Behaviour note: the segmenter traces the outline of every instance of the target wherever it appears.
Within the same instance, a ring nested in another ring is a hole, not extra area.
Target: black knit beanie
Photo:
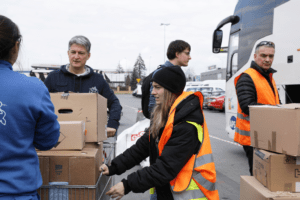
[[[180,66],[174,66],[170,67],[165,67],[156,72],[151,80],[157,83],[161,86],[173,93],[177,94],[181,94],[183,91],[186,84],[186,80],[185,75]]]

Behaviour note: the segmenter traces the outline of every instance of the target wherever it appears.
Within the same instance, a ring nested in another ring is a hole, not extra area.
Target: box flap
[[[73,156],[78,157],[94,157],[98,150],[99,149],[85,148],[81,151],[37,151],[37,153],[39,157],[44,156],[54,156],[69,157]]]
[[[264,199],[276,200],[279,199],[277,200],[299,199],[300,195],[300,193],[282,192],[272,192],[262,185],[255,177],[251,176],[241,176],[241,192],[242,196],[246,194],[242,194],[242,193],[247,191],[252,190],[254,196],[254,193],[258,193],[265,197]],[[251,188],[251,189],[249,188],[250,186]],[[245,187],[246,185],[246,189]]]
[[[255,149],[255,154],[261,159],[266,161],[270,159],[268,158],[273,154],[269,152],[264,150],[259,149]]]
[[[274,105],[252,105],[248,107],[251,108],[255,108],[253,109],[262,108],[270,108],[274,109],[279,108],[283,109],[281,108],[290,109],[300,109],[300,104],[298,103],[292,103],[290,104]]]
[[[300,109],[300,104],[296,103],[290,103],[292,104],[287,104],[279,105],[280,107],[290,109]]]

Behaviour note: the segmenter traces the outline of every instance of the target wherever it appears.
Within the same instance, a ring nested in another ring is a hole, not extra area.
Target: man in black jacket
[[[122,108],[118,99],[107,83],[104,79],[102,75],[94,72],[92,68],[86,65],[87,60],[90,58],[90,50],[91,44],[87,37],[81,36],[74,36],[69,42],[69,47],[68,54],[70,63],[66,65],[61,66],[59,70],[51,72],[48,76],[44,82],[50,92],[65,92],[70,91],[78,93],[98,93],[107,99],[107,106],[109,110],[109,118],[107,126],[107,136],[114,136],[119,126],[119,122],[121,114]]]
[[[263,91],[257,91],[256,85],[261,85],[260,81],[264,79],[268,81],[267,87],[270,87],[272,90],[275,97],[277,93],[278,95],[277,89],[272,82],[272,75],[277,71],[271,68],[274,57],[275,51],[275,46],[273,42],[264,41],[259,43],[256,47],[254,57],[254,61],[252,61],[250,68],[255,70],[262,75],[262,79],[254,79],[247,73],[243,73],[239,78],[236,84],[236,89],[238,100],[239,105],[241,109],[244,114],[249,115],[249,105],[261,105],[264,103],[258,103],[258,92],[261,94]],[[250,173],[252,176],[253,154],[253,147],[247,146],[251,144],[250,143],[246,145],[242,144],[245,152],[248,159]]]

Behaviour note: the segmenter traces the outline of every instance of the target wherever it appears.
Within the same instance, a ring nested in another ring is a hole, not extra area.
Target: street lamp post
[[[169,24],[161,23],[161,26],[164,26],[164,63],[165,61],[165,27],[169,25],[171,24]]]

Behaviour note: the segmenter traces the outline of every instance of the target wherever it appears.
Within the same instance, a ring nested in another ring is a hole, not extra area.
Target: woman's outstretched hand
[[[110,197],[112,198],[116,198],[116,200],[120,200],[124,195],[124,191],[125,189],[123,183],[124,182],[119,182],[119,183],[115,185],[107,192],[106,191],[106,195],[112,196]]]

